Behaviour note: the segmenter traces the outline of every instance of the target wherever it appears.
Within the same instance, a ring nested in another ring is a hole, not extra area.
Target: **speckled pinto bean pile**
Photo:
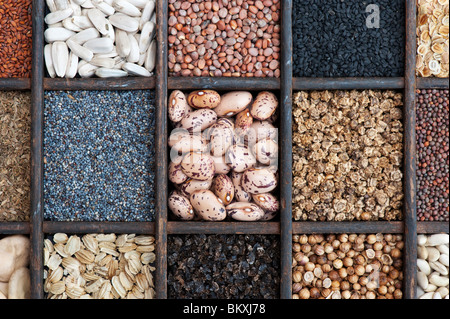
[[[169,74],[175,76],[256,77],[280,77],[279,61],[280,45],[280,0],[266,0],[262,1],[232,0],[205,1],[201,0],[169,0],[169,17],[168,21],[169,29],[168,41],[169,45],[168,60]]]
[[[278,152],[277,129],[273,124],[276,119],[278,100],[274,93],[265,91],[253,94],[246,91],[234,91],[221,94],[213,90],[199,90],[185,93],[177,89],[171,93],[168,103],[169,118],[175,128],[171,132],[168,142],[170,149],[169,180],[173,183],[174,189],[169,196],[168,205],[175,218],[183,220],[194,220],[222,221],[228,218],[233,220],[246,221],[269,220],[275,217],[280,207],[276,192],[278,182],[277,171]]]

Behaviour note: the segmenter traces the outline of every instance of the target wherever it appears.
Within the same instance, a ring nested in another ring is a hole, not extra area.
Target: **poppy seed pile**
[[[135,90],[137,91],[49,91],[45,93],[44,124],[44,214],[45,220],[66,221],[154,221],[154,194],[156,189],[154,185],[155,147],[155,100],[153,91]]]
[[[292,27],[293,47],[293,76],[298,77],[398,77],[404,75],[405,17],[405,3],[401,0],[380,0],[370,1],[348,0],[294,0],[293,5]]]

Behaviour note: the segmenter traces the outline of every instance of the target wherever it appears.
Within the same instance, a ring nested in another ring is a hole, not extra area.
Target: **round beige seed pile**
[[[402,252],[404,245],[401,235],[387,234],[369,234],[293,235],[293,241],[292,290],[294,299],[401,299],[403,294],[401,289],[403,277],[402,268]]]
[[[171,76],[262,77],[280,77],[279,63],[280,41],[280,0],[253,1],[247,0],[227,0],[209,1],[187,0],[183,1],[169,0],[169,33],[168,40],[169,44],[168,61],[169,72]]]

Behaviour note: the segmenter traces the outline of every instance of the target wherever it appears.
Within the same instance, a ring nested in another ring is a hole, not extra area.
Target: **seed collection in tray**
[[[68,0],[0,1],[0,298],[103,298],[180,299],[184,298],[345,299],[383,299],[448,298],[449,168],[449,88],[448,1],[373,1],[369,4],[358,1],[240,0]]]

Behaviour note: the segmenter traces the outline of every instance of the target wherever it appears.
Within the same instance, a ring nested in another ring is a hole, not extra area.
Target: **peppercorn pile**
[[[169,0],[169,17],[168,21],[169,31],[168,41],[169,45],[168,60],[169,74],[175,76],[205,76],[228,77],[232,76],[241,77],[280,77],[279,61],[280,43],[280,0],[224,0],[214,1],[192,0]]]
[[[0,0],[0,78],[29,78],[31,74],[31,65],[32,53],[31,49],[32,43],[32,20],[31,16],[32,6],[32,0]]]
[[[172,299],[216,298],[227,299],[274,299],[279,297],[280,277],[279,279],[280,253],[279,240],[277,236],[257,235],[187,235],[183,236],[168,236],[168,297]]]
[[[374,234],[300,235],[293,235],[293,271],[292,275],[293,281],[292,291],[294,299],[402,299],[402,293],[403,268],[402,253],[404,243],[401,235],[385,234]]]
[[[372,220],[398,220],[402,218],[403,192],[403,176],[402,169],[403,153],[402,94],[391,91],[350,91],[301,91],[294,94],[293,109],[294,122],[293,129],[293,219],[298,220],[327,221]]]
[[[436,90],[416,90],[416,118],[417,176],[417,217],[419,221],[449,221],[449,128],[449,90]]]
[[[66,221],[152,221],[154,217],[155,195],[154,177],[155,157],[155,104],[153,91],[136,90],[132,91],[50,91],[45,93],[44,125],[44,218],[48,220]]]
[[[292,27],[293,47],[293,74],[297,77],[388,77],[403,76],[404,70],[405,22],[405,4],[403,0],[379,0],[367,2],[356,0],[294,0],[293,5]],[[379,17],[379,26],[375,23]],[[378,8],[378,15],[374,8]]]

